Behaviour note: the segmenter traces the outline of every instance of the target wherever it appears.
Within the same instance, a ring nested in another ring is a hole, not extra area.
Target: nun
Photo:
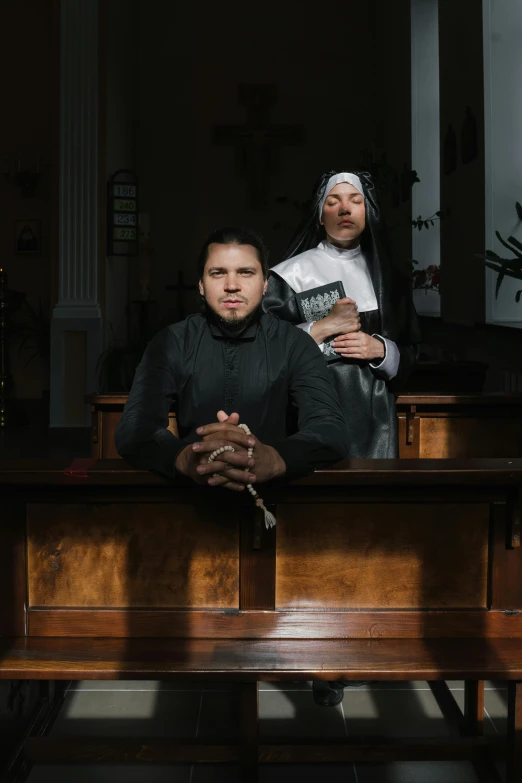
[[[329,171],[322,175],[316,188],[307,214],[291,241],[283,261],[271,269],[263,309],[298,326],[318,344],[328,365],[330,378],[338,393],[350,433],[345,455],[350,458],[398,458],[398,432],[395,397],[410,374],[417,360],[420,331],[413,302],[411,276],[398,266],[391,253],[371,174]]]

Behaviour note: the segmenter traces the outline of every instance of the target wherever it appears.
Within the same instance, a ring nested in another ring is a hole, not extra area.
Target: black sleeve
[[[178,454],[187,443],[176,437],[167,429],[169,409],[177,394],[174,370],[178,359],[177,341],[169,326],[157,334],[149,344],[137,369],[129,396],[115,434],[115,444],[119,455],[136,468],[155,471],[170,478],[176,477],[175,462]]]
[[[403,389],[417,362],[421,340],[421,333],[419,321],[413,301],[411,286],[411,281],[402,279],[402,296],[397,298],[397,311],[398,321],[401,325],[396,342],[400,355],[399,371],[390,383],[390,388],[394,393],[398,393]]]
[[[298,309],[294,290],[276,273],[271,271],[268,282],[267,291],[263,300],[263,310],[295,325],[302,323],[302,319]]]
[[[324,467],[345,458],[348,452],[349,436],[348,427],[334,386],[330,378],[326,363],[318,347],[310,337],[300,330],[292,328],[288,348],[288,357],[290,381],[289,391],[291,403],[296,407],[298,414],[298,431],[273,446],[285,461],[287,468],[286,476],[289,478],[308,473],[319,467]]]

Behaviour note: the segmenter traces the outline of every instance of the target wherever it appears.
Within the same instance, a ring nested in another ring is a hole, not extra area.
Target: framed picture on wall
[[[40,255],[43,253],[42,240],[42,219],[19,219],[15,220],[15,254],[20,255]]]

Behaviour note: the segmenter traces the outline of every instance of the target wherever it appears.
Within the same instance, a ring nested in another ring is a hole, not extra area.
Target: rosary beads
[[[251,483],[247,484],[247,488],[255,501],[256,506],[264,512],[265,527],[268,529],[276,524],[276,520],[273,514],[267,510],[261,498]],[[227,451],[232,453],[236,450],[231,446],[224,446],[212,452],[208,459],[209,463],[213,462],[220,454]],[[246,435],[252,435],[246,423],[237,425],[244,431]],[[253,447],[248,447],[248,454],[249,460],[253,455]]]

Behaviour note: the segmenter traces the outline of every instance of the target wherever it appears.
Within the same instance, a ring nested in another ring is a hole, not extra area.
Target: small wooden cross
[[[273,84],[256,84],[252,85],[239,85],[238,92],[239,103],[245,107],[247,116],[245,125],[219,126],[214,129],[214,144],[219,145],[233,145],[236,150],[236,163],[239,173],[247,179],[251,206],[255,208],[267,207],[269,200],[269,191],[270,179],[277,168],[280,148],[284,146],[295,146],[304,143],[304,127],[295,125],[290,126],[270,124],[269,119],[270,111],[277,102],[277,87]]]
[[[165,290],[170,291],[177,291],[178,320],[183,320],[186,316],[186,312],[185,308],[186,300],[184,296],[184,292],[197,290],[198,286],[194,284],[185,284],[183,271],[179,270],[178,273],[178,280],[176,284],[167,284]]]

